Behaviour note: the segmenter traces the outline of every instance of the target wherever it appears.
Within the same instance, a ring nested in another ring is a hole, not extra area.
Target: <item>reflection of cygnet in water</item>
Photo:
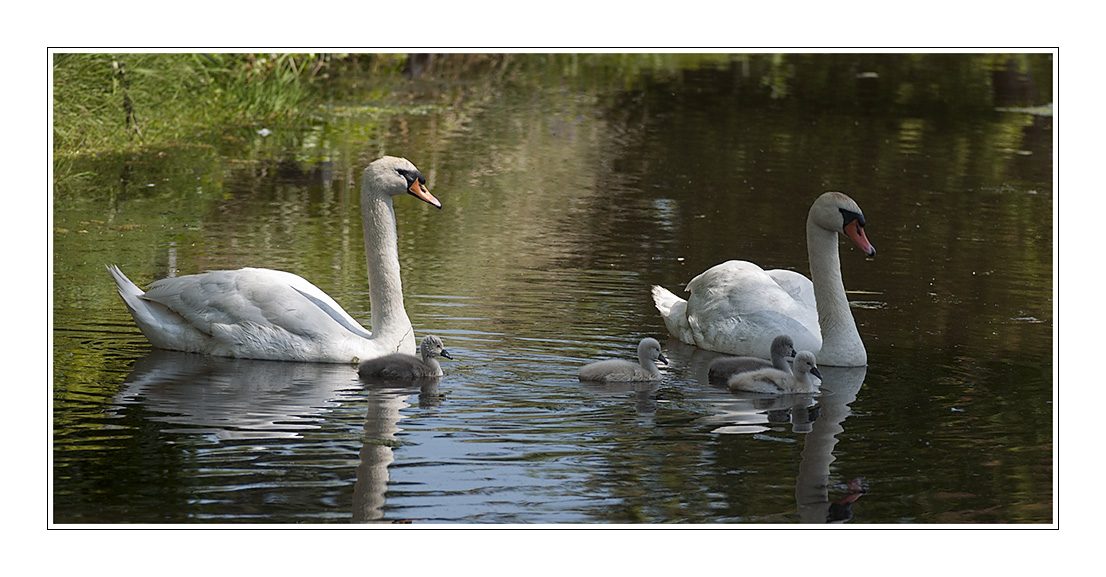
[[[443,375],[439,362],[435,357],[441,356],[446,358],[453,359],[446,350],[440,338],[434,335],[428,335],[422,340],[420,345],[421,357],[399,353],[394,353],[386,356],[365,360],[359,365],[358,372],[359,376],[365,378],[375,377],[385,379],[406,380],[431,377],[438,377]]]
[[[639,365],[628,361],[616,359],[593,362],[581,368],[579,374],[579,381],[612,382],[651,381],[660,380],[661,374],[654,361],[658,360],[667,365],[668,361],[662,353],[659,342],[652,338],[641,339],[638,348]]]
[[[756,357],[743,356],[735,357],[718,357],[711,362],[708,371],[708,378],[710,382],[724,383],[735,374],[753,371],[768,368],[774,368],[790,374],[792,370],[786,359],[797,356],[791,337],[786,335],[780,335],[774,339],[771,345],[770,354],[771,361]]]
[[[818,384],[811,378],[812,374],[820,379],[821,375],[817,367],[815,355],[807,350],[798,353],[794,361],[793,375],[775,368],[769,368],[748,372],[735,374],[729,378],[727,384],[730,389],[751,392],[770,394],[803,393],[810,393],[816,391]]]

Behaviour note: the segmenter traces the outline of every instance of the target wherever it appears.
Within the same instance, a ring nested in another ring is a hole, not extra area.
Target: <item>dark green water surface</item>
[[[53,272],[53,523],[326,523],[414,521],[420,523],[1053,523],[1054,235],[1052,63],[1049,55],[858,55],[695,57],[510,56],[466,67],[443,59],[422,76],[396,86],[387,103],[348,79],[310,125],[259,136],[261,125],[139,154],[58,159],[55,164]],[[254,265],[289,270],[312,281],[368,325],[369,305],[358,204],[359,172],[379,154],[406,156],[425,173],[442,211],[403,197],[396,202],[406,305],[417,335],[438,334],[453,355],[441,382],[417,388],[359,383],[354,367],[207,358],[152,350],[123,307],[104,265],[117,263],[139,286],[172,274]],[[652,283],[677,291],[696,274],[729,258],[808,273],[803,226],[810,203],[825,190],[845,191],[861,205],[877,256],[869,261],[852,244],[841,243],[843,276],[870,361],[867,369],[829,371],[822,396],[773,400],[740,396],[707,384],[705,366],[714,355],[670,340],[649,296]],[[631,356],[642,336],[658,337],[670,362],[659,384],[618,387],[580,384],[575,373],[588,360]],[[378,113],[388,103],[403,102],[398,113]]]

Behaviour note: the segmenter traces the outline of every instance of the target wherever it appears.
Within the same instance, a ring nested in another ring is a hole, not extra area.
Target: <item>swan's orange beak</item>
[[[412,181],[412,182],[408,190],[410,194],[440,209],[442,208],[442,203],[428,191],[424,184],[417,179]]]
[[[853,220],[846,225],[844,229],[845,233],[854,243],[858,247],[869,257],[874,257],[876,250],[870,243],[866,237],[863,226],[862,228],[857,220]]]

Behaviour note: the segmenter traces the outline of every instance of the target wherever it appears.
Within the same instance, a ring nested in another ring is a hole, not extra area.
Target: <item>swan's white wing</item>
[[[816,303],[813,284],[811,280],[802,274],[790,270],[780,269],[764,271],[770,277],[788,294],[805,309],[815,312],[816,321]]]
[[[162,305],[178,315],[194,328],[208,335],[217,335],[220,329],[216,326],[250,326],[281,330],[294,335],[310,338],[349,331],[367,338],[368,332],[351,317],[330,297],[302,277],[282,271],[248,268],[231,271],[218,271],[159,280],[151,284],[142,299]]]
[[[692,280],[687,286],[691,294],[687,306],[688,320],[694,336],[696,346],[720,352],[769,358],[772,339],[782,334],[791,336],[797,349],[820,350],[821,342],[816,309],[813,305],[813,290],[808,279],[790,271],[765,271],[755,264],[744,261],[729,261],[709,269]]]
[[[326,293],[302,277],[288,272],[265,269],[252,269],[248,268],[242,270],[265,274],[268,278],[277,281],[281,280],[313,304],[321,311],[347,330],[363,338],[371,338],[371,333],[367,330]],[[308,307],[307,310],[315,322],[325,324],[322,318]],[[268,314],[279,314],[280,307],[268,307]],[[274,295],[273,303],[279,305],[283,295]]]

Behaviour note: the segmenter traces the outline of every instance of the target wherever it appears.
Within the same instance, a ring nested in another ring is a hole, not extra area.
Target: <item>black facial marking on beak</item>
[[[411,188],[415,182],[419,182],[420,184],[425,185],[427,179],[417,170],[410,170],[397,167],[396,172],[405,178],[407,182],[407,188]]]
[[[860,227],[865,227],[866,224],[863,215],[857,213],[843,208],[839,208],[843,218],[842,229],[854,220],[857,221]]]

